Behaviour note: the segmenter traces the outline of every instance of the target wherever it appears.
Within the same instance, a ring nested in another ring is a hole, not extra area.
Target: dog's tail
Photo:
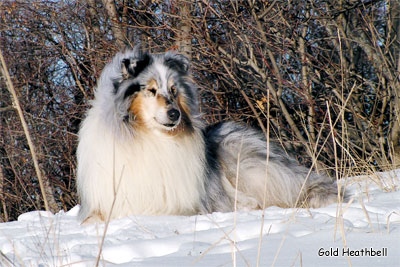
[[[317,174],[298,164],[296,160],[287,155],[278,144],[270,142],[268,149],[269,155],[267,161],[267,143],[262,133],[237,123],[227,122],[208,127],[207,138],[212,140],[219,145],[218,155],[223,171],[222,179],[225,189],[232,199],[235,198],[239,207],[251,209],[271,206],[288,207],[307,207],[314,208],[328,205],[338,200],[338,192],[336,183],[326,176]]]

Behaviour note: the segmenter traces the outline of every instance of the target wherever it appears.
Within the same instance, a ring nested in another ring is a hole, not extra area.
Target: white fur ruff
[[[82,201],[88,206],[82,207],[97,212],[107,217],[109,213],[104,214],[104,211],[113,211],[111,218],[126,216],[132,214],[154,215],[163,214],[180,214],[185,215],[194,214],[200,210],[200,197],[205,194],[203,183],[205,154],[203,140],[197,135],[177,140],[168,136],[147,133],[143,134],[138,133],[135,137],[116,134],[108,125],[104,125],[95,108],[89,113],[81,128],[78,152],[79,172],[77,177],[86,177],[78,180]]]

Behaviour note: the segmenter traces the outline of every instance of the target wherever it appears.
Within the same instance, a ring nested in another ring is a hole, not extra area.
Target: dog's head
[[[189,71],[189,62],[187,58],[182,55],[171,52],[159,55],[153,55],[149,53],[143,53],[137,48],[134,50],[125,52],[124,54],[120,54],[113,60],[114,70],[119,69],[119,76],[113,80],[113,87],[116,107],[124,122],[134,127],[153,131],[157,131],[170,134],[174,134],[192,129],[192,117],[197,109],[197,100],[196,89],[191,82]],[[114,65],[119,63],[119,67]]]

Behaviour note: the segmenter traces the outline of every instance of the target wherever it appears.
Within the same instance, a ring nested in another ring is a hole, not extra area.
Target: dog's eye
[[[149,88],[148,91],[149,93],[150,91],[151,95],[155,96],[157,92],[158,91],[154,88]]]
[[[177,90],[177,89],[173,84],[170,89],[172,95],[175,96],[176,96],[178,91]]]

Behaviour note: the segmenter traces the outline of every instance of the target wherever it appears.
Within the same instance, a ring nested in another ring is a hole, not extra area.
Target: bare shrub
[[[400,68],[399,1],[318,1],[156,1],[110,1],[106,0],[74,1],[6,1],[0,2],[0,45],[37,150],[40,168],[47,181],[47,194],[52,194],[57,204],[50,209],[69,209],[78,202],[75,192],[75,153],[79,124],[93,94],[97,78],[104,65],[120,47],[139,44],[155,53],[179,49],[193,60],[192,72],[201,92],[201,106],[206,121],[213,122],[229,119],[240,120],[254,126],[269,125],[272,137],[280,139],[286,147],[295,150],[299,160],[306,164],[318,159],[318,167],[331,168],[335,166],[334,154],[340,159],[338,168],[364,172],[370,169],[387,169],[398,165],[400,156],[399,133],[400,85],[399,78]],[[43,209],[44,205],[27,142],[3,78],[0,78],[0,99],[0,182],[1,218],[5,221],[15,219],[20,213],[35,209]]]

